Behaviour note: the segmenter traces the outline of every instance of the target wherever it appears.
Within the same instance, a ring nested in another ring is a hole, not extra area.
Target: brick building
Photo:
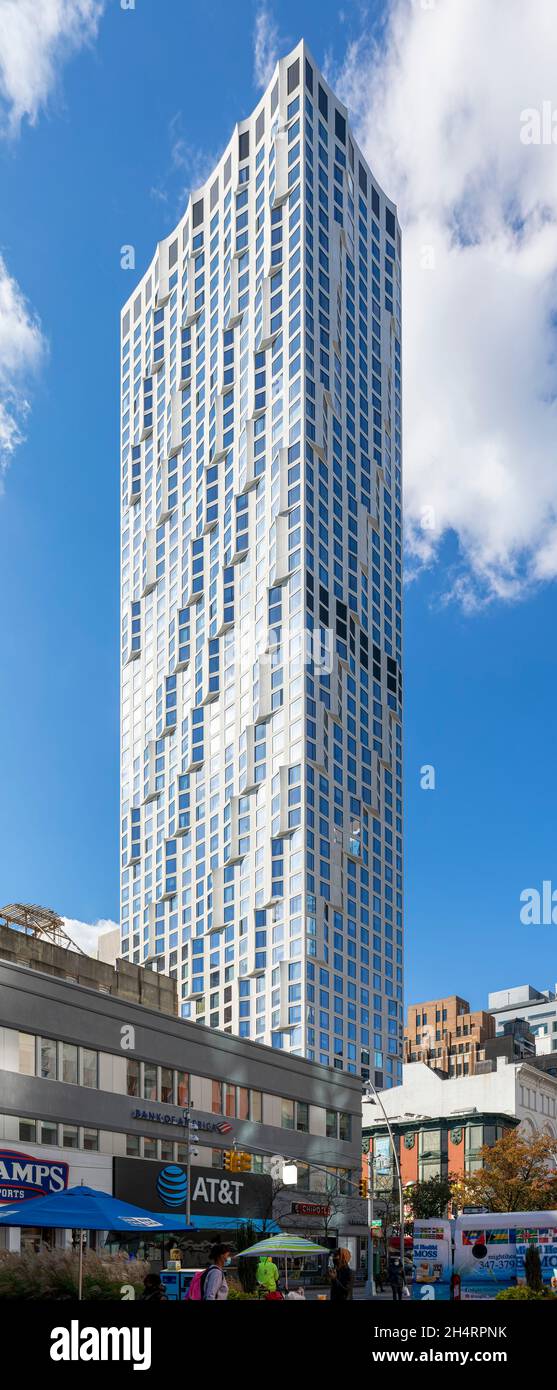
[[[495,1037],[495,1020],[491,1014],[482,1010],[471,1012],[469,1001],[455,995],[409,1006],[404,1037],[404,1063],[421,1062],[452,1077],[473,1075],[482,1056],[485,1043]]]

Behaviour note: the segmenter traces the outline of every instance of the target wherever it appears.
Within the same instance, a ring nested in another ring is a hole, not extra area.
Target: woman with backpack
[[[228,1298],[228,1286],[223,1270],[230,1262],[232,1246],[222,1243],[217,1243],[212,1248],[210,1254],[210,1261],[205,1270],[196,1272],[191,1283],[187,1299],[193,1301],[221,1301]]]

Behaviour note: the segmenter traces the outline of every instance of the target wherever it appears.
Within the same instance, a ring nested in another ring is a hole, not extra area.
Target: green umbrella
[[[237,1253],[239,1259],[248,1256],[283,1255],[285,1258],[285,1284],[288,1289],[288,1255],[297,1256],[316,1253],[329,1254],[328,1248],[317,1244],[294,1234],[285,1233],[270,1237]]]

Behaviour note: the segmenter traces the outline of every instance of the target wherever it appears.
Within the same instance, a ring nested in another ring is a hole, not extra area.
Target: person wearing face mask
[[[204,1301],[220,1301],[228,1298],[228,1286],[224,1273],[224,1269],[230,1262],[232,1246],[222,1243],[216,1243],[210,1251],[210,1262],[202,1282],[202,1297]]]

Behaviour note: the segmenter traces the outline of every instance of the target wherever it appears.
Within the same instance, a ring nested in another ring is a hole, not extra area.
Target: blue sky
[[[543,156],[527,165],[514,128],[505,145],[509,108],[488,111],[502,151],[495,186],[482,156],[477,170],[472,152],[449,194],[432,181],[430,163],[436,157],[435,122],[445,126],[446,106],[434,107],[418,176],[396,104],[389,130],[374,118],[378,71],[391,94],[417,91],[412,27],[427,20],[410,8],[407,47],[395,58],[390,36],[406,4],[277,3],[269,9],[214,0],[198,8],[177,0],[136,0],[135,9],[72,0],[63,27],[34,32],[12,63],[0,67],[2,104],[0,248],[0,386],[21,441],[11,450],[0,499],[2,679],[0,706],[0,903],[21,900],[51,905],[72,920],[118,919],[118,330],[120,305],[180,213],[189,186],[205,177],[237,120],[258,100],[253,43],[259,68],[304,36],[354,108],[366,152],[388,191],[405,190],[409,245],[437,247],[438,272],[428,297],[409,257],[407,412],[409,557],[414,577],[406,592],[406,846],[407,1000],[458,991],[480,1006],[489,990],[528,980],[544,988],[557,980],[556,926],[524,927],[519,920],[519,892],[557,877],[555,854],[556,731],[555,536],[553,331],[555,258],[546,240],[557,219]],[[441,27],[417,33],[423,61],[460,64],[439,14],[426,17]],[[534,106],[552,91],[542,41],[527,57],[539,80],[519,89],[518,107]],[[456,37],[461,51],[488,41],[493,0],[470,0],[471,30]],[[474,229],[466,255],[446,234],[449,216],[473,205]],[[517,89],[516,52],[507,38],[502,70]],[[521,211],[521,239],[508,231],[509,189]],[[120,269],[120,247],[135,246],[137,275]],[[435,791],[420,789],[420,767],[435,765]],[[437,518],[432,532],[420,528],[420,514],[431,504]],[[51,0],[39,0],[48,22]]]

